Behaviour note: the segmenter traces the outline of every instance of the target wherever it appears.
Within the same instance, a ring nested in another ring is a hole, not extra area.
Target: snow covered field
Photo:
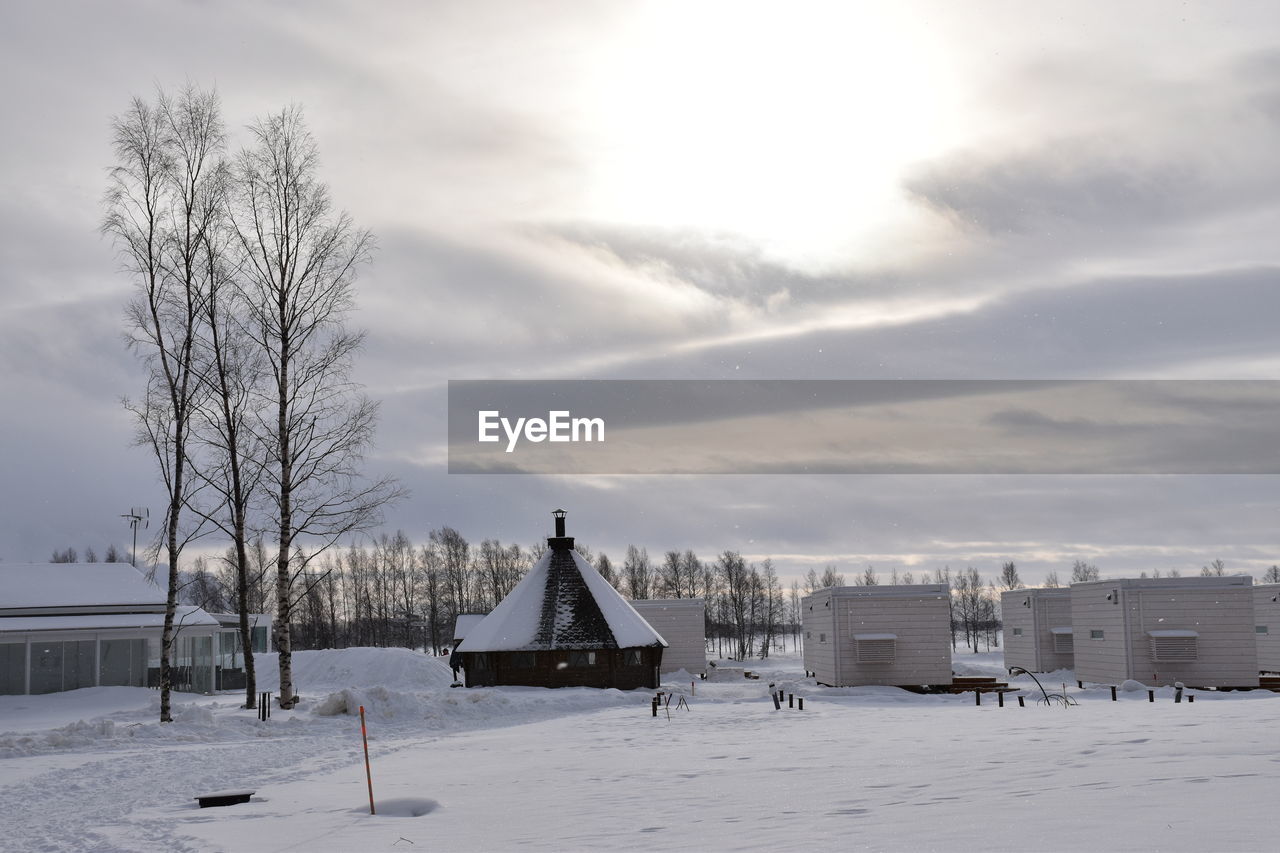
[[[157,724],[158,694],[144,689],[97,688],[47,696],[0,698],[0,850],[599,850],[677,848],[689,850],[1274,850],[1271,817],[1280,783],[1280,754],[1273,745],[1280,693],[1200,693],[1195,704],[1175,704],[1166,689],[1149,705],[1145,692],[1124,694],[1113,704],[1106,689],[1077,691],[1067,672],[1043,679],[1059,688],[1067,680],[1078,707],[997,707],[993,696],[976,708],[972,696],[918,696],[889,688],[822,689],[798,677],[803,668],[793,655],[748,666],[764,673],[761,681],[698,685],[687,710],[651,717],[648,692],[523,688],[449,689],[450,673],[442,661],[402,650],[353,649],[295,655],[302,704],[262,724],[233,697],[177,696],[177,722]],[[366,705],[378,815],[370,817],[355,707]],[[201,811],[190,797],[232,787],[258,791],[248,804]],[[957,658],[961,674],[1003,673],[997,653]],[[768,696],[769,680],[805,699],[806,710],[775,710]]]

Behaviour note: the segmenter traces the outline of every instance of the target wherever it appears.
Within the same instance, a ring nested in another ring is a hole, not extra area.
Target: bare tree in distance
[[[1076,560],[1072,565],[1071,583],[1095,581],[1100,579],[1100,574],[1097,566],[1088,564],[1081,560]]]
[[[1220,559],[1216,559],[1210,564],[1202,567],[1201,576],[1208,577],[1223,577],[1226,573],[1226,566],[1224,561]]]
[[[269,416],[257,422],[268,460],[263,486],[274,520],[277,613],[274,628],[280,670],[279,703],[286,708],[296,703],[291,655],[290,616],[297,599],[293,583],[310,561],[344,535],[377,525],[383,506],[404,494],[390,477],[367,482],[360,475],[360,466],[373,439],[378,409],[350,379],[352,360],[364,337],[344,324],[353,306],[353,285],[358,269],[369,260],[374,242],[369,232],[357,229],[348,215],[334,210],[326,185],[318,179],[318,151],[299,108],[288,107],[252,125],[253,144],[237,157],[233,214],[243,254],[241,282],[249,318],[247,329],[267,360]]]
[[[1019,576],[1015,563],[1012,561],[1006,561],[1002,565],[999,581],[999,588],[1002,590],[1013,590],[1021,588],[1024,586]]]
[[[628,545],[622,573],[623,588],[627,597],[633,600],[641,600],[650,598],[653,583],[651,562],[646,549]]]
[[[207,232],[223,215],[219,161],[224,139],[216,95],[189,85],[174,98],[159,90],[153,104],[135,97],[129,109],[111,122],[117,165],[111,170],[102,231],[113,238],[127,272],[134,280],[136,294],[127,311],[127,343],[147,368],[146,388],[139,401],[123,401],[136,423],[135,443],[151,449],[167,493],[161,537],[168,567],[167,599],[161,650],[161,722],[170,722],[171,665],[181,552],[200,531],[200,524],[184,525],[184,510],[198,487],[188,476],[190,426],[201,389],[193,368],[198,319],[206,283],[200,257]]]
[[[1046,576],[1044,582],[1044,588],[1059,588],[1060,584],[1056,570],[1051,570]]]
[[[823,573],[819,581],[819,588],[838,587],[845,585],[845,576],[837,571],[835,565],[829,565],[824,568]]]
[[[1267,584],[1280,583],[1280,565],[1273,565],[1266,570],[1262,578],[1262,582]]]

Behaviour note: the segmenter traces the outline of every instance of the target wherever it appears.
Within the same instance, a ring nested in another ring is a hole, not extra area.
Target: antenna
[[[149,526],[149,508],[143,507],[131,507],[127,514],[122,514],[121,517],[126,519],[133,532],[133,547],[131,553],[131,563],[136,569],[136,554],[137,532],[140,523],[145,531]]]

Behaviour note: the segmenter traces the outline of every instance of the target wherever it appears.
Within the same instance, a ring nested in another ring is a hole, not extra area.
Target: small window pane
[[[1104,631],[1095,629],[1090,631],[1090,639],[1104,639]]]
[[[0,695],[21,695],[26,693],[26,647],[24,643],[5,643],[0,645]]]
[[[1019,627],[1012,628],[1012,634],[1015,636],[1021,636],[1023,633],[1023,629]]]
[[[1269,634],[1269,627],[1266,625],[1256,625],[1255,628],[1255,633],[1260,634]]]

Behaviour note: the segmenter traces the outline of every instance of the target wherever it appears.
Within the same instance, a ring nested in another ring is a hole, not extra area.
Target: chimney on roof
[[[555,519],[555,535],[547,540],[549,547],[555,550],[571,550],[574,546],[574,538],[566,536],[565,520],[566,512],[560,508],[552,512]]]

